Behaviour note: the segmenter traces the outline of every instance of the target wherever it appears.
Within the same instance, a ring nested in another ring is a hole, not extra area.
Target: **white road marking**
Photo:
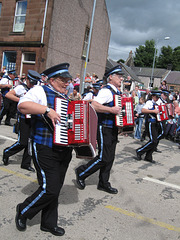
[[[144,180],[151,181],[152,182],[167,186],[173,188],[180,189],[180,186],[173,184],[165,182],[155,179],[149,177],[145,177],[145,178],[142,179]]]
[[[6,137],[7,136],[0,135],[0,138],[5,139],[12,141],[15,141],[13,142],[17,141],[17,139]]]

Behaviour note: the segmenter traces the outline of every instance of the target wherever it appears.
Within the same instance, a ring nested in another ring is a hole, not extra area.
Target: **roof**
[[[168,84],[180,85],[180,71],[170,71],[170,73],[162,80],[166,80],[167,81],[167,85]]]
[[[134,71],[137,76],[143,76],[150,77],[152,73],[152,68],[140,67],[131,67],[133,71]],[[166,76],[169,71],[170,70],[158,68],[154,68],[153,76],[157,78],[162,78]]]
[[[118,63],[109,58],[108,57],[106,64],[106,71],[111,68],[118,65],[121,65],[122,69],[126,76],[129,75],[131,76],[132,80],[136,81],[137,82],[142,83],[141,81],[132,69],[123,63],[119,62],[121,63]]]

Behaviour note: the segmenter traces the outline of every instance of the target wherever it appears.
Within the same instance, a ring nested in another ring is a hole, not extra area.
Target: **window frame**
[[[26,13],[24,14],[17,14],[18,10],[18,4],[21,2],[26,2],[27,4],[27,0],[17,0],[16,3],[15,13],[14,17],[13,32],[24,32],[25,23],[26,17]],[[17,27],[16,19],[19,17],[24,17],[25,19],[23,25],[23,29],[22,30],[18,29],[15,28],[17,28],[16,25]],[[26,9],[27,11],[27,6]]]
[[[0,2],[0,16],[1,18],[2,6],[2,2]]]

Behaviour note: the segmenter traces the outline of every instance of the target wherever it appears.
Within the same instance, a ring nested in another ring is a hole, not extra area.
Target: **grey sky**
[[[150,40],[153,39],[157,41],[157,47],[160,51],[160,47],[169,45],[173,48],[180,46],[180,0],[106,0],[107,7],[111,26],[111,37],[109,51],[109,57],[114,60],[119,60],[120,58],[126,60],[131,49],[134,53],[137,47],[144,44],[146,40]],[[168,36],[171,38],[168,41],[163,39]]]

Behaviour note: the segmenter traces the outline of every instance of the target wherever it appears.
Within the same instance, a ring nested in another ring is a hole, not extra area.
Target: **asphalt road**
[[[134,159],[135,151],[142,143],[132,138],[132,136],[125,137],[119,136],[119,142],[117,146],[116,157],[113,167],[110,180],[113,187],[118,188],[119,192],[116,196],[97,190],[98,176],[98,172],[91,176],[86,181],[86,188],[80,191],[75,185],[75,176],[74,169],[87,160],[78,159],[73,155],[59,199],[59,225],[65,229],[66,233],[61,239],[64,240],[126,240],[172,240],[180,239],[180,159],[179,150],[177,144],[166,140],[160,140],[159,149],[163,153],[154,153],[155,165],[144,161],[137,161]],[[40,240],[55,239],[59,238],[47,233],[40,231],[40,213],[27,223],[27,230],[24,232],[20,232],[16,229],[14,220],[16,209],[16,205],[22,201],[37,188],[36,173],[29,172],[20,168],[20,164],[22,156],[22,152],[11,157],[9,166],[4,166],[0,161],[0,238],[3,240],[12,240],[16,239],[21,240]],[[2,158],[3,149],[16,141],[17,135],[12,132],[12,127],[0,125],[0,157]]]

